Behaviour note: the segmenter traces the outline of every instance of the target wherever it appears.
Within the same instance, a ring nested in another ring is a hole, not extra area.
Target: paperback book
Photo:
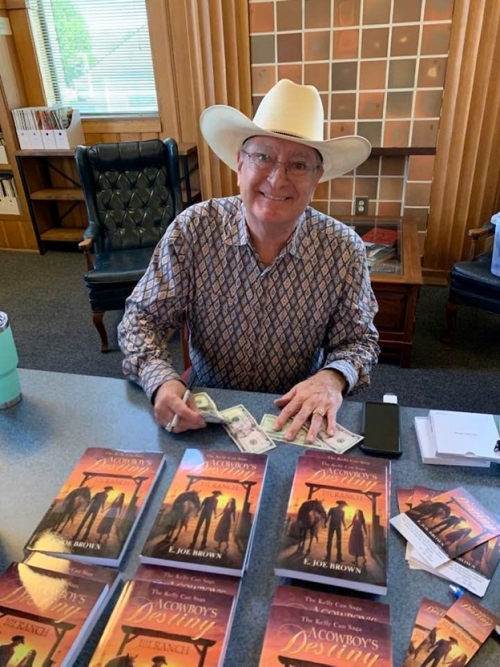
[[[431,664],[443,664],[463,667],[471,660],[491,633],[496,624],[496,617],[467,594],[463,594],[446,612],[443,617],[439,619],[429,634],[433,634],[431,643],[428,635],[417,648],[418,657],[410,667],[422,667]]]
[[[277,585],[273,599],[273,605],[289,606],[304,610],[340,617],[345,621],[351,619],[357,619],[390,624],[390,608],[388,604],[364,598],[356,598],[351,596],[329,593],[293,585]]]
[[[276,575],[345,587],[370,593],[387,594],[388,527],[390,507],[390,462],[383,459],[343,456],[310,450],[298,460],[285,518],[280,535],[280,546],[276,570]]]
[[[217,593],[221,593],[233,596],[236,601],[241,584],[241,579],[232,576],[202,572],[196,572],[189,570],[179,568],[167,567],[162,567],[140,564],[134,576],[134,579],[161,583],[167,585],[180,586],[187,589],[198,589]]]
[[[164,454],[155,452],[138,452],[101,448],[89,448],[85,452],[65,482],[27,543],[25,548],[27,552],[41,552],[74,560],[102,565],[119,566],[138,522],[164,463]]]
[[[394,517],[390,521],[415,549],[424,562],[435,568],[495,537],[500,534],[500,520],[483,506],[475,497],[461,486],[438,495],[413,507],[409,510]]]
[[[377,667],[393,667],[390,624],[360,619],[344,618],[297,607],[273,604],[268,621],[259,666],[266,667],[282,665],[292,667],[357,667],[361,665],[377,665]]]
[[[154,525],[140,556],[140,562],[153,565],[164,565],[222,574],[241,576],[245,570],[251,547],[264,481],[267,464],[267,455],[241,452],[186,449],[180,464],[165,496]]]
[[[3,665],[36,665],[66,667],[71,666],[95,624],[108,597],[108,587],[104,582],[59,572],[54,572],[32,567],[24,563],[12,563],[0,577],[0,655]]]
[[[234,599],[231,595],[138,579],[126,583],[90,662],[89,667],[132,665],[178,665],[184,667],[222,667],[234,611]]]

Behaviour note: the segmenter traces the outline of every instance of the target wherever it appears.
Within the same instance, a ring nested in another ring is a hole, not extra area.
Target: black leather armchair
[[[154,249],[168,226],[182,210],[181,185],[177,144],[173,138],[163,140],[98,144],[91,146],[78,146],[74,152],[84,194],[89,224],[84,233],[84,239],[79,245],[85,254],[87,270],[83,280],[89,291],[93,322],[101,338],[101,351],[109,351],[108,340],[103,320],[105,311],[123,309],[127,298],[146,270]]]
[[[458,305],[468,305],[492,313],[500,314],[500,277],[491,273],[492,251],[476,254],[476,243],[481,238],[488,237],[494,234],[495,230],[493,223],[489,223],[482,227],[468,230],[468,234],[471,239],[471,245],[468,260],[454,264],[451,272],[449,297],[446,306],[446,330],[442,340],[446,343],[451,343],[456,327]]]

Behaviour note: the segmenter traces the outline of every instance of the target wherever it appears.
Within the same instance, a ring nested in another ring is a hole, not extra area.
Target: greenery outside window
[[[29,13],[40,68],[48,104],[62,104],[78,108],[82,115],[157,114],[158,108],[151,53],[145,0],[29,0]]]

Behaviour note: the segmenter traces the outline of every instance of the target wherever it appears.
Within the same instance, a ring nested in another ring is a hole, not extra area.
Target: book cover
[[[489,414],[449,411],[429,410],[429,416],[436,444],[437,453],[441,456],[462,456],[500,462],[500,452],[494,449],[500,437],[493,415]]]
[[[437,623],[445,614],[449,606],[424,597],[421,602],[419,607],[410,639],[406,657],[402,667],[414,667],[418,664],[420,655],[436,642],[436,634],[435,627]]]
[[[272,605],[290,606],[300,609],[342,617],[344,620],[351,619],[358,619],[390,624],[390,608],[388,604],[367,599],[309,589],[293,585],[278,585],[275,590]]]
[[[364,243],[371,243],[392,246],[396,244],[399,238],[399,230],[392,228],[374,227],[364,234],[361,237]]]
[[[404,512],[412,508],[413,494],[413,488],[396,488],[396,494],[397,504],[399,512]]]
[[[66,574],[37,569],[23,563],[12,563],[0,577],[0,664],[8,666],[22,664],[31,665],[69,667],[94,626],[107,594],[107,585],[98,581]]]
[[[241,584],[241,579],[232,576],[203,572],[197,572],[178,568],[140,564],[133,578],[148,581],[155,581],[167,585],[181,586],[185,588],[197,589],[230,595],[236,598],[238,594]]]
[[[260,660],[259,667],[283,666],[292,667],[359,667],[359,665],[383,667],[393,667],[390,625],[361,619],[344,618],[289,606],[273,605],[269,616]]]
[[[91,659],[89,667],[116,667],[122,665],[164,665],[184,667],[222,667],[231,625],[233,605],[233,597],[229,595],[185,588],[181,586],[166,585],[158,582],[135,579],[126,583]],[[158,659],[161,655],[163,662]]]
[[[25,548],[29,552],[38,551],[74,560],[91,562],[96,564],[118,566],[122,558],[164,462],[163,453],[122,451],[104,448],[89,448],[83,454],[30,538]]]
[[[239,452],[186,449],[159,511],[157,519],[142,551],[140,559],[142,563],[154,565],[167,565],[230,575],[241,575],[245,569],[249,553],[263,486],[267,462],[267,455]]]
[[[426,464],[439,465],[477,467],[490,467],[490,461],[466,456],[446,456],[438,455],[434,433],[431,427],[431,422],[429,417],[415,417],[415,427],[418,444],[422,462]]]
[[[475,497],[462,487],[458,487],[412,507],[411,509],[392,518],[391,522],[416,550],[422,560],[433,567],[437,567],[500,534],[500,521],[495,515],[487,510]]]
[[[276,571],[277,575],[335,585],[372,593],[385,594],[387,590],[387,560],[390,487],[390,462],[382,459],[341,456],[315,451],[309,451],[298,460],[285,518],[282,528]]]
[[[495,627],[496,617],[467,594],[464,594],[448,609],[443,617],[438,620],[432,632],[436,635],[432,642],[425,638],[419,647],[418,658],[412,667],[422,667],[428,665],[446,664],[450,667],[464,667],[476,653]]]

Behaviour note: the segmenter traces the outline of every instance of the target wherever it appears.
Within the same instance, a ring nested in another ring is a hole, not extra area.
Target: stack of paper
[[[431,410],[428,417],[415,417],[415,427],[422,460],[426,464],[480,467],[489,467],[491,461],[500,462],[500,452],[497,444],[500,438],[494,417],[489,414]]]
[[[397,495],[400,514],[391,519],[391,523],[408,541],[406,557],[411,569],[422,569],[454,582],[479,596],[483,596],[500,561],[500,518],[484,507],[472,494],[460,487],[444,492],[419,486],[412,489],[397,489]]]

